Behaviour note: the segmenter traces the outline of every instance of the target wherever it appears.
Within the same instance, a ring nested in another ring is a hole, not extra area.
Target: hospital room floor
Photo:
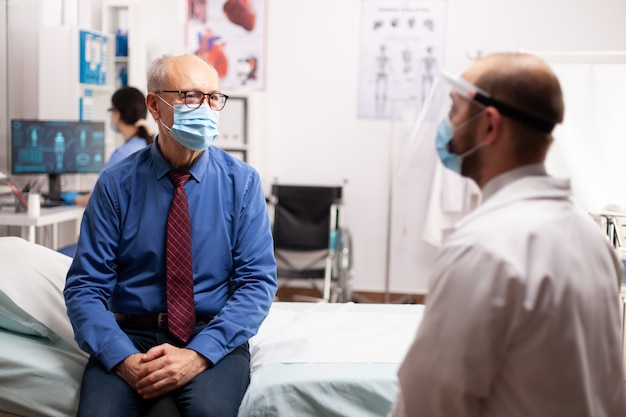
[[[275,300],[284,302],[321,301],[322,294],[314,288],[297,286],[289,287],[279,287]],[[384,293],[378,292],[354,291],[350,300],[345,300],[361,303],[377,303],[382,304],[386,302]],[[424,304],[424,295],[418,294],[408,294],[392,293],[388,295],[388,303],[395,304]]]

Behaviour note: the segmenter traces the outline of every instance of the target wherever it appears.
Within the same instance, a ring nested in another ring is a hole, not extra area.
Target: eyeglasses
[[[181,98],[186,106],[194,110],[199,108],[203,103],[206,97],[211,108],[216,111],[219,111],[223,109],[229,96],[219,93],[206,93],[196,90],[159,90],[155,93],[177,93],[182,96]]]

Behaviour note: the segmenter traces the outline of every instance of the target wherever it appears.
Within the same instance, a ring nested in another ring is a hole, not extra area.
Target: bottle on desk
[[[27,201],[28,203],[27,211],[28,215],[32,217],[40,217],[41,198],[40,194],[31,192],[29,192]]]

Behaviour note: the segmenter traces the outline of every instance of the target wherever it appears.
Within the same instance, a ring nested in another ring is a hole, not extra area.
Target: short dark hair
[[[493,98],[538,118],[557,124],[562,122],[564,114],[564,104],[560,84],[556,76],[547,65],[533,65],[541,61],[537,58],[526,54],[514,53],[510,54],[499,54],[494,58],[498,60],[497,65],[491,66],[488,71],[483,72],[476,82],[477,86],[489,93]],[[552,141],[552,135],[511,119],[515,125],[514,140],[516,140],[516,155],[521,159],[534,156],[539,152],[546,152]]]
[[[135,87],[126,86],[119,89],[112,95],[111,101],[115,110],[119,111],[121,120],[128,125],[134,125],[141,119],[145,119],[147,116],[147,112],[146,99],[143,93]],[[149,145],[153,140],[152,136],[143,126],[139,126],[136,135],[145,139]]]

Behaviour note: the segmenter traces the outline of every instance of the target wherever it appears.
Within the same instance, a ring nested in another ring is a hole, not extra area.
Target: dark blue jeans
[[[214,366],[199,374],[185,386],[168,394],[172,397],[182,417],[237,417],[239,407],[249,383],[249,374],[250,356],[247,342],[233,351]],[[83,376],[77,417],[120,417],[143,416],[159,399],[145,400],[122,379],[113,372],[109,372],[96,358],[90,357]],[[122,328],[140,351],[144,352],[156,345],[167,343],[180,347],[181,343],[164,329],[146,329],[138,326],[122,325]],[[201,323],[194,331],[199,332],[205,326]]]

